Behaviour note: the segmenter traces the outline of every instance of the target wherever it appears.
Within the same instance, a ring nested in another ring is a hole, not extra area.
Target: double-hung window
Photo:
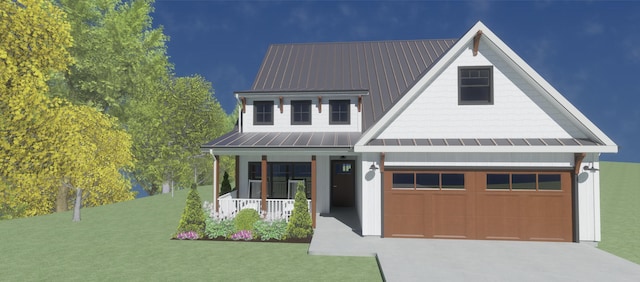
[[[253,105],[254,107],[254,125],[273,125],[273,105],[274,105],[273,101],[255,101]]]
[[[311,125],[311,101],[307,100],[301,101],[291,101],[291,125]]]
[[[459,105],[488,105],[493,104],[493,68],[490,66],[486,67],[459,67]]]

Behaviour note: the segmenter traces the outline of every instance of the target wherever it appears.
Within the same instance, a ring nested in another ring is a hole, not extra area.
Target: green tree
[[[221,185],[220,191],[220,195],[223,195],[230,192],[232,190],[231,185],[229,181],[229,174],[225,171],[223,175],[223,179]]]
[[[50,213],[55,210],[65,210],[71,197],[71,190],[83,188],[91,195],[86,197],[88,205],[96,205],[134,198],[118,170],[131,165],[130,143],[128,135],[116,127],[114,120],[89,107],[72,105],[63,99],[47,97],[49,73],[65,71],[72,60],[67,50],[73,44],[64,12],[48,1],[40,0],[0,1],[0,183],[0,196],[11,216],[27,216]]]
[[[199,76],[172,79],[168,87],[158,92],[153,96],[148,96],[144,99],[134,101],[132,107],[127,108],[131,112],[128,127],[134,141],[134,154],[140,163],[145,165],[138,165],[135,175],[136,179],[148,193],[153,194],[163,191],[168,192],[166,188],[170,182],[174,182],[183,187],[187,187],[194,182],[193,177],[193,167],[197,166],[199,171],[205,171],[212,166],[212,157],[208,155],[204,158],[194,158],[201,154],[200,145],[213,139],[227,132],[230,128],[227,122],[227,116],[213,96],[211,84]]]
[[[291,216],[288,223],[286,232],[288,238],[307,238],[313,234],[312,221],[308,208],[308,204],[306,196],[305,187],[303,182],[298,182],[297,189],[294,202],[294,208]]]
[[[205,228],[205,215],[202,206],[202,202],[197,189],[197,185],[193,184],[187,196],[186,205],[182,215],[180,221],[177,231],[177,233],[185,232],[190,231],[194,231],[198,233],[201,238],[204,234]]]

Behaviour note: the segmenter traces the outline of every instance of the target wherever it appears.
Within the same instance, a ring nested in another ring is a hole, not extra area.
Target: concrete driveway
[[[640,281],[640,265],[628,261],[603,251],[590,244],[580,243],[527,242],[470,240],[420,239],[408,239],[365,237],[358,235],[357,221],[352,215],[333,213],[329,216],[321,216],[317,218],[317,227],[308,253],[312,255],[366,256],[377,256],[383,276],[386,281]]]

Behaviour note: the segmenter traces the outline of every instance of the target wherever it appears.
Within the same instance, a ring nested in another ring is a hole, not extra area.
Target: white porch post
[[[218,211],[218,207],[217,196],[218,195],[217,191],[218,175],[219,171],[218,170],[219,166],[218,161],[218,157],[214,154],[212,149],[210,149],[210,153],[213,157],[213,170],[212,168],[213,174],[213,179],[212,184],[213,188],[213,202],[212,200],[214,210]]]

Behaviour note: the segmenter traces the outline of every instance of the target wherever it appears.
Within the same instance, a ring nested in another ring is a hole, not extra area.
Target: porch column
[[[261,202],[262,210],[266,212],[267,210],[267,200],[266,202],[267,194],[267,156],[263,154],[262,158],[261,167]]]
[[[220,188],[219,181],[219,174],[220,166],[219,155],[214,155],[214,171],[215,169],[214,176],[215,174],[214,183],[214,189],[213,187],[215,207],[216,212],[220,211],[219,210],[219,206],[216,200],[218,196],[219,192],[219,186]]]
[[[316,226],[316,173],[316,156],[314,155],[312,156],[311,165],[311,203],[312,223],[312,227],[315,228]]]
[[[240,160],[238,155],[236,155],[235,158],[235,174],[234,181],[235,179],[235,184],[236,194],[238,198],[239,196],[239,176]]]

